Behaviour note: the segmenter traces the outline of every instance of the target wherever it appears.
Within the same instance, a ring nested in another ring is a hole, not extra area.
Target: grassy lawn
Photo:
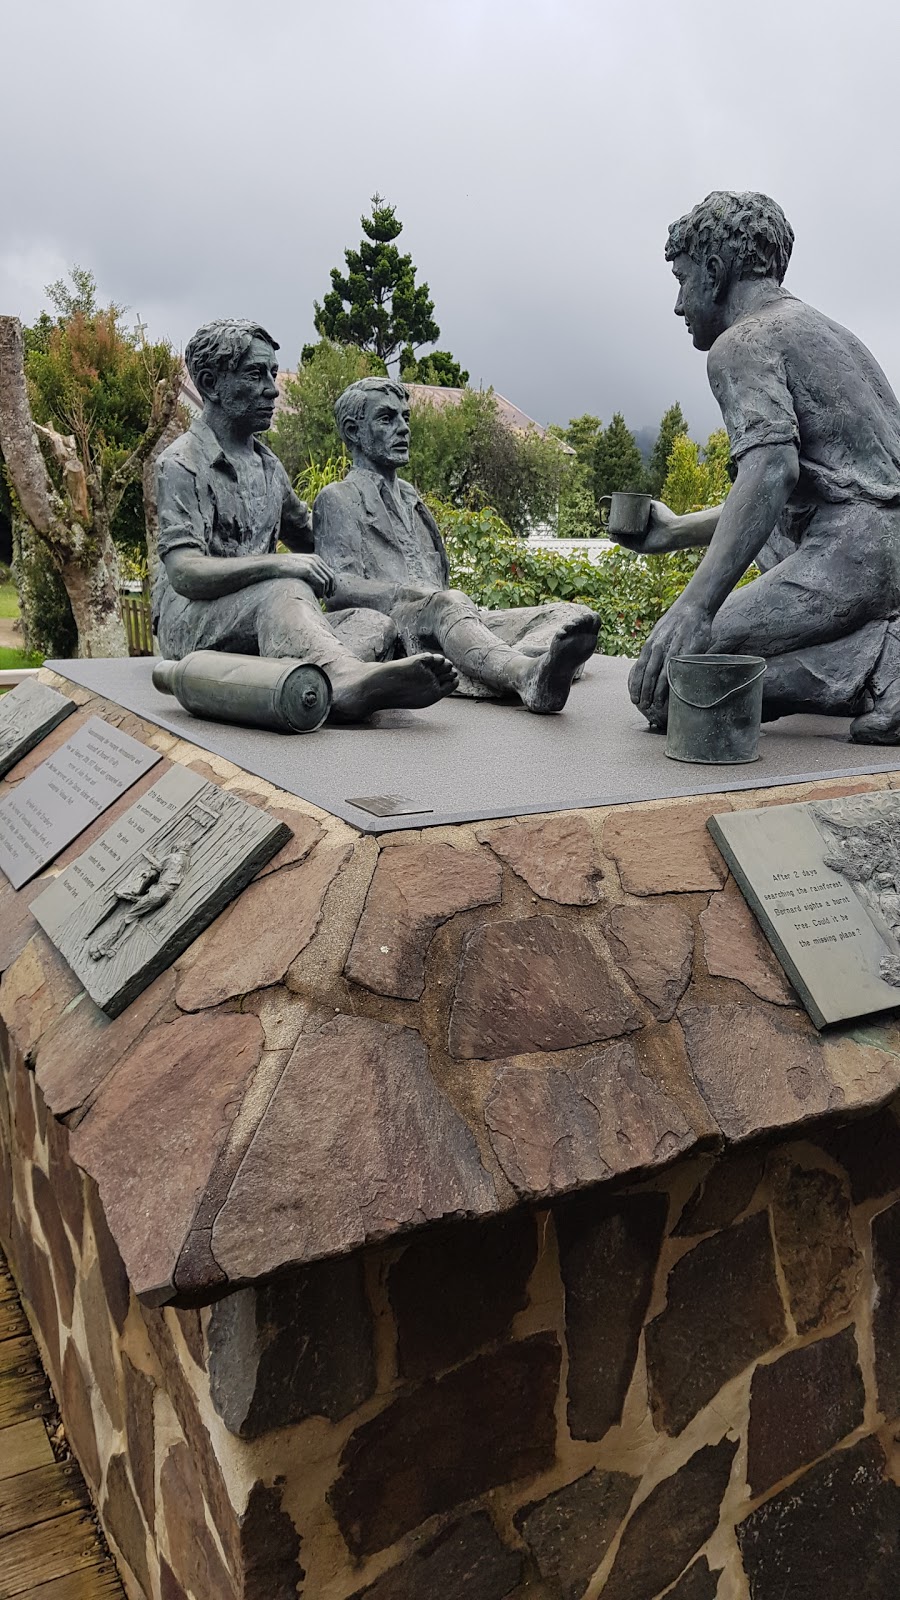
[[[0,670],[8,670],[23,667],[38,667],[42,665],[43,659],[38,653],[31,653],[13,648],[0,646]]]
[[[16,591],[13,584],[1,584],[0,589],[0,618],[8,619],[15,618],[19,611]]]

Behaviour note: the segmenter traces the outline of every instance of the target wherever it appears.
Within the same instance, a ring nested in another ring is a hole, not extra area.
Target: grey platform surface
[[[665,758],[665,738],[651,733],[628,699],[626,684],[630,661],[594,656],[562,715],[535,717],[517,705],[452,698],[422,712],[382,712],[369,724],[353,728],[327,727],[307,736],[264,732],[196,719],[151,685],[151,659],[48,661],[59,674],[369,833],[655,799],[683,797],[900,769],[900,749],[849,744],[844,719],[795,717],[772,724],[763,732],[760,760],[752,765],[714,767],[686,765]],[[423,811],[401,816],[375,817],[349,804],[350,797],[401,795]]]

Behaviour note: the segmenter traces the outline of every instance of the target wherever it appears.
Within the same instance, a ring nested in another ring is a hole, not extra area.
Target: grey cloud
[[[273,329],[289,365],[311,333],[311,310],[376,188],[393,200],[406,226],[402,240],[431,286],[444,344],[483,382],[492,384],[542,421],[622,409],[634,427],[654,422],[676,396],[699,435],[718,423],[700,356],[672,315],[673,284],[662,255],[667,223],[714,187],[763,188],[781,200],[798,233],[789,286],[859,332],[900,386],[900,321],[896,308],[895,71],[900,25],[895,9],[867,0],[848,8],[831,0],[760,0],[751,8],[723,7],[708,0],[397,0],[388,8],[363,0],[274,0],[256,7],[230,0],[84,0],[75,8],[65,0],[9,4],[4,9],[4,95],[0,113],[0,179],[4,224],[0,253],[0,306],[31,317],[43,302],[42,283],[74,259],[93,268],[104,291],[133,307],[157,331],[183,343],[199,322],[222,313],[253,314]]]

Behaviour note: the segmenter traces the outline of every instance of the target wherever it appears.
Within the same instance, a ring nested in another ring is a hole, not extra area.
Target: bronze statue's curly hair
[[[280,347],[264,327],[247,319],[221,319],[206,324],[197,330],[186,345],[184,360],[192,381],[200,389],[200,379],[205,373],[215,376],[218,372],[236,369],[254,338],[259,338],[269,344],[275,352]]]
[[[721,256],[739,279],[761,276],[774,278],[780,285],[785,275],[794,243],[794,233],[780,206],[765,194],[752,192],[714,191],[690,212],[670,225],[665,255],[669,262],[682,253],[698,263],[714,255]]]
[[[338,398],[334,407],[334,413],[338,430],[342,438],[346,441],[346,425],[350,420],[359,421],[364,413],[370,394],[391,394],[404,401],[408,399],[408,390],[404,384],[387,377],[375,376],[358,380],[347,387]]]

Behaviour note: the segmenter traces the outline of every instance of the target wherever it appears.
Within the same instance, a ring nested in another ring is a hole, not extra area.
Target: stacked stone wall
[[[22,1057],[6,1053],[0,1226],[75,1450],[134,1600],[435,1600],[750,1599],[895,1595],[900,1529],[900,1130],[895,1107],[800,1141],[770,1141],[719,1160],[699,1156],[619,1192],[596,1191],[288,1272],[200,1309],[146,1308],[133,1295],[93,1184],[80,1175]]]
[[[842,1600],[854,1592],[895,1600],[900,1535],[900,1027],[891,1019],[815,1033],[705,831],[710,811],[885,787],[895,776],[369,837],[78,690],[83,715],[96,713],[289,820],[295,838],[182,958],[112,1024],[88,1001],[27,912],[36,887],[0,891],[0,1235],[22,1288],[70,1436],[134,1600],[662,1600]],[[6,778],[17,783],[60,739],[60,729]]]

